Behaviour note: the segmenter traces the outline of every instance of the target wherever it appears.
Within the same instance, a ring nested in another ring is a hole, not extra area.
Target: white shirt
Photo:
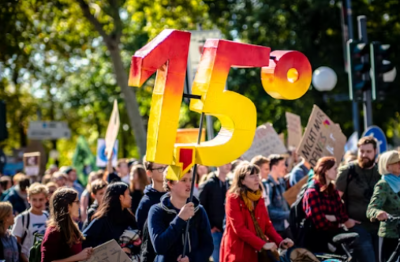
[[[47,214],[37,215],[30,213],[29,226],[27,234],[21,248],[22,253],[29,257],[30,250],[34,243],[34,233],[44,234],[46,229],[46,223],[48,219]],[[21,212],[15,219],[15,223],[12,229],[12,234],[17,237],[21,238],[24,236],[28,221],[27,216]],[[22,224],[22,215],[25,215],[24,226]]]

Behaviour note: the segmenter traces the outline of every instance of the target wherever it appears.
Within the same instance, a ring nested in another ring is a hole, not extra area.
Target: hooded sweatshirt
[[[147,185],[144,190],[144,195],[141,200],[136,211],[135,216],[136,216],[138,229],[142,232],[143,230],[143,226],[145,222],[147,219],[151,206],[160,202],[160,198],[167,192],[160,192],[153,188],[152,185]]]
[[[181,219],[178,215],[180,210],[175,208],[170,201],[170,194],[168,193],[161,198],[160,204],[152,206],[149,212],[148,226],[150,237],[156,254],[155,262],[163,262],[176,261],[183,251],[184,239],[186,226],[188,222]],[[186,254],[191,262],[208,262],[214,248],[210,225],[206,212],[197,199],[193,197],[193,201],[195,208],[195,214],[190,220],[189,234]]]

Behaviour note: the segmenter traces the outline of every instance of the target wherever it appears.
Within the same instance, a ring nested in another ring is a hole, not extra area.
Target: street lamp
[[[319,91],[323,92],[327,91],[331,91],[335,86],[337,82],[337,75],[331,68],[323,66],[318,68],[313,72],[312,82],[314,87]]]

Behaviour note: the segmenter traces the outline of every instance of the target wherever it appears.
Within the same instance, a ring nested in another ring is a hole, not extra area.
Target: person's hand
[[[275,243],[271,242],[269,243],[265,243],[263,247],[264,251],[265,250],[277,251],[277,247]]]
[[[189,260],[188,256],[185,256],[183,259],[181,255],[180,255],[177,260],[179,262],[189,262]]]
[[[194,216],[194,205],[191,201],[184,206],[183,207],[180,211],[178,215],[179,217],[185,221],[189,220],[190,218]]]
[[[337,220],[335,216],[333,215],[325,215],[325,217],[328,221],[332,222],[336,222]]]
[[[77,258],[75,258],[79,261],[81,261],[88,260],[91,256],[93,252],[93,248],[91,247],[83,249],[80,253],[77,254]]]
[[[220,232],[222,232],[216,227],[214,227],[211,229],[211,233]]]
[[[282,247],[280,248],[286,249],[291,248],[294,244],[294,243],[291,239],[287,238],[283,240],[280,245]]]
[[[131,254],[131,250],[129,248],[125,247],[121,249],[123,250],[123,251],[128,254]]]
[[[361,222],[353,219],[348,219],[344,224],[347,229],[349,229],[353,227],[357,224],[361,224]]]
[[[384,211],[380,211],[376,217],[379,221],[386,221],[388,219],[389,215],[388,213]]]

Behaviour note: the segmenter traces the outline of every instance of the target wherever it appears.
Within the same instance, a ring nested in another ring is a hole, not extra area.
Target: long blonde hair
[[[255,165],[246,161],[241,163],[235,168],[232,185],[231,186],[228,192],[231,194],[239,195],[242,193],[246,193],[249,189],[242,183],[246,175],[257,174],[261,173],[260,172],[259,168]],[[261,190],[261,185],[260,188]]]
[[[1,237],[5,235],[7,229],[5,229],[4,224],[4,220],[12,213],[13,209],[13,207],[10,202],[0,202],[0,235]]]

